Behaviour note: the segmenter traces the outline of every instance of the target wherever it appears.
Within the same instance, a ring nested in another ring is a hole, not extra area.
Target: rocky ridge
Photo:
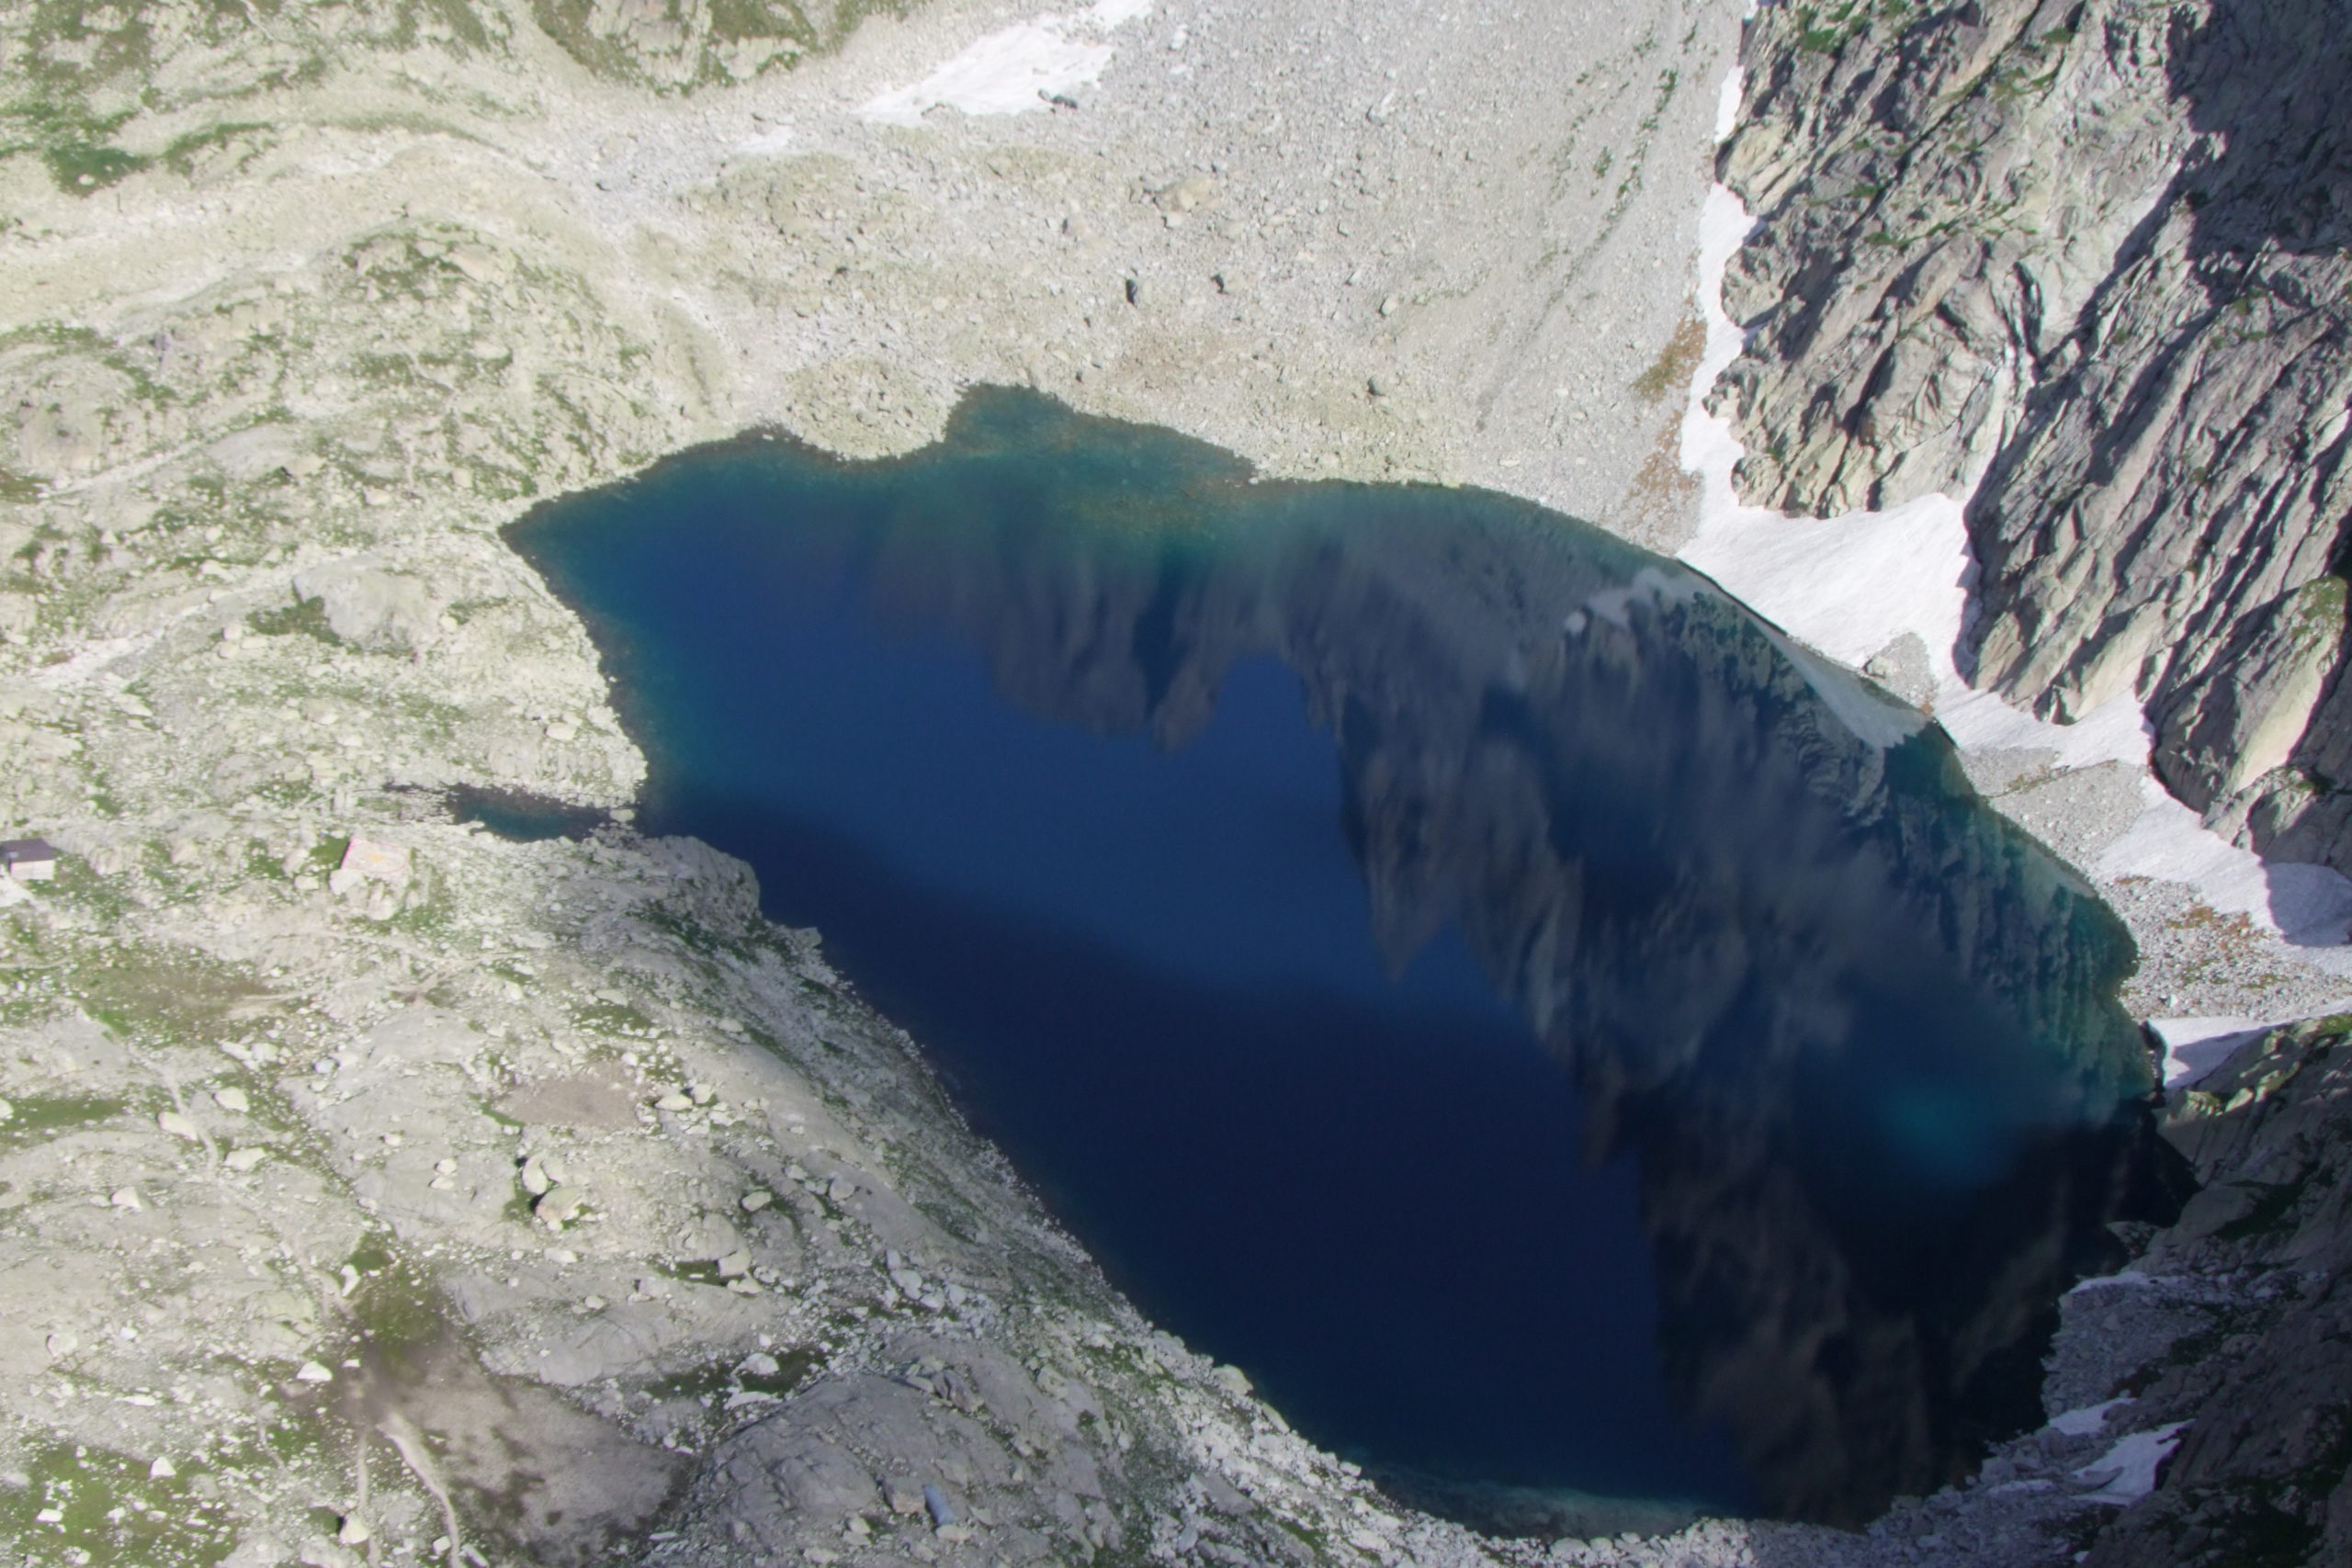
[[[2049,716],[2073,720],[2121,695],[2145,701],[2164,783],[2219,829],[2274,858],[2352,866],[2346,833],[2343,527],[2352,510],[2352,147],[2343,99],[2346,15],[2335,6],[2004,3],[1917,10],[1869,5],[1772,6],[1749,24],[1747,103],[1719,168],[1762,221],[1735,264],[1726,299],[1754,333],[1726,381],[1751,450],[1740,476],[1749,500],[1826,516],[1940,491],[1964,496],[1980,581],[1962,660],[1976,681]]]

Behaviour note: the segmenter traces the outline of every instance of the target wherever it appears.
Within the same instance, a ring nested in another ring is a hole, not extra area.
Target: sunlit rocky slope
[[[1867,6],[1768,7],[1750,28],[1746,107],[1720,169],[1763,220],[1734,265],[1728,303],[1756,332],[1726,392],[1749,445],[1741,481],[1750,500],[1823,515],[1973,489],[1969,533],[1983,576],[1967,649],[1975,680],[2047,715],[2075,719],[2123,693],[2147,701],[2162,780],[2222,829],[2278,858],[2352,866],[2343,538],[2352,483],[2352,96],[2346,96],[2348,13],[2341,5],[1999,3],[1920,11]]]

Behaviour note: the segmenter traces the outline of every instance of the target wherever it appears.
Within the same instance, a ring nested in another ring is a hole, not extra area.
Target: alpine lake
[[[773,919],[820,930],[830,961],[921,1043],[952,1095],[1145,1313],[1201,1351],[1240,1366],[1292,1424],[1410,1503],[1504,1532],[1669,1526],[1702,1510],[1850,1524],[1971,1472],[1986,1442],[2040,1424],[2040,1365],[2067,1286],[2114,1259],[2110,1220],[2162,1216],[2167,1184],[2147,1128],[2148,1053],[2114,996],[2135,959],[2126,931],[2079,879],[1973,794],[1942,732],[1897,700],[1799,648],[1699,574],[1534,504],[1476,490],[1257,481],[1237,458],[1167,432],[1085,418],[1030,393],[971,394],[939,445],[862,464],[758,436],[677,457],[630,483],[542,507],[508,536],[588,625],[650,773],[637,826],[699,838],[752,864]]]

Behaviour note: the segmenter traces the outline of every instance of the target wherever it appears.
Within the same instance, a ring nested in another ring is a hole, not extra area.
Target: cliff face
[[[2082,1399],[2130,1398],[2134,1427],[2175,1430],[2179,1446],[2151,1495],[2122,1509],[2090,1550],[2090,1568],[2186,1568],[2245,1563],[2341,1563],[2352,1559],[2352,1360],[2342,1350],[2352,1327],[2352,1213],[2344,1176],[2352,1153],[2345,1111],[2352,1097],[2352,1020],[2340,1015],[2282,1028],[2248,1043],[2196,1087],[2170,1095],[2164,1134],[2192,1163],[2203,1188],[2134,1265],[2138,1300],[2120,1308],[2121,1321],[2164,1313],[2166,1327],[2116,1363],[2120,1380],[2081,1387]],[[2085,1313],[2117,1323],[2114,1297]]]
[[[1726,278],[1726,305],[1753,333],[1724,390],[1750,451],[1739,479],[1747,500],[1824,515],[1976,486],[1968,525],[1982,575],[1977,615],[1960,657],[1977,681],[2047,716],[2069,720],[2127,691],[2146,700],[2164,782],[2218,828],[2273,857],[2352,865],[2352,683],[2345,680],[2344,533],[2352,491],[2352,6],[2335,0],[2281,5],[2211,0],[2178,6],[1986,0],[1944,8],[1770,6],[1748,24],[1742,124],[1722,151],[1718,171],[1761,221]]]

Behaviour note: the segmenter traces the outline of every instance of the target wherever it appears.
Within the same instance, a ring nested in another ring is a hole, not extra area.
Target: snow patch
[[[1738,113],[1744,92],[1744,72],[1736,63],[1726,74],[1719,96],[1713,139],[1719,144],[1727,140],[1736,127]]]
[[[2132,1404],[2134,1401],[2126,1395],[2106,1401],[2098,1404],[2067,1411],[2052,1418],[2047,1424],[2049,1428],[2066,1436],[2085,1436],[2098,1430],[2106,1424],[2109,1412]]]
[[[1706,322],[1705,348],[1692,379],[1679,441],[1681,466],[1701,482],[1700,527],[1679,557],[1794,637],[1845,665],[1858,668],[1907,632],[1926,642],[1936,688],[1929,708],[1955,744],[1970,753],[2011,750],[2048,751],[2053,767],[2075,770],[2116,761],[2140,771],[2143,808],[2127,830],[2100,854],[2093,869],[2105,879],[2140,876],[2188,885],[2209,905],[2305,947],[2337,947],[2352,936],[2352,880],[2318,864],[2271,863],[2213,833],[2148,772],[2153,733],[2139,702],[2127,694],[2068,727],[2043,721],[1966,683],[1954,662],[1976,573],[1964,523],[1965,498],[1932,493],[1884,512],[1859,512],[1830,519],[1799,518],[1740,502],[1733,476],[1744,450],[1728,419],[1708,412],[1704,398],[1744,347],[1746,334],[1723,308],[1723,273],[1756,223],[1735,193],[1719,185],[1711,188],[1701,213],[1699,298]],[[1738,79],[1735,71],[1723,99],[1736,113]],[[1879,745],[1889,731],[1875,726],[1860,732]]]
[[[1864,513],[1826,520],[1792,518],[1757,507],[1726,508],[1705,525],[1680,558],[1730,588],[1749,604],[1820,651],[1849,665],[1859,666],[1906,632],[1918,632],[1927,643],[1937,675],[1945,676],[1965,604],[1965,532],[1958,502],[1934,494],[1884,513]]]
[[[1015,114],[1045,107],[1051,97],[1096,82],[1116,51],[1104,35],[1149,11],[1153,0],[1097,0],[1076,13],[1044,15],[1016,23],[978,39],[914,85],[880,95],[857,110],[865,119],[913,127],[933,107],[950,107],[968,115]]]
[[[734,152],[759,155],[788,152],[795,144],[797,138],[790,126],[773,126],[756,132],[735,144]]]
[[[2124,1505],[2148,1495],[2155,1488],[2158,1471],[2178,1446],[2181,1433],[2190,1423],[2182,1421],[2123,1437],[2098,1460],[2075,1472],[2075,1478],[2097,1484],[2098,1489],[2085,1495],[2086,1501]]]
[[[2148,766],[2154,735],[2138,701],[2127,694],[2112,699],[2072,725],[2053,725],[2013,707],[1993,694],[1978,691],[1955,679],[1937,693],[1937,716],[1955,743],[1973,753],[2009,750],[2053,751],[2052,766],[2072,771],[2114,761],[2143,770]]]
[[[2242,1045],[2256,1038],[2278,1022],[2240,1018],[2193,1017],[2151,1020],[2148,1025],[2165,1043],[2164,1082],[2166,1089],[2193,1087],[2218,1067]]]
[[[2078,1282],[2064,1293],[2069,1296],[2107,1289],[2144,1287],[2154,1283],[2152,1277],[2140,1270],[2127,1269],[2112,1274],[2086,1279]]]

